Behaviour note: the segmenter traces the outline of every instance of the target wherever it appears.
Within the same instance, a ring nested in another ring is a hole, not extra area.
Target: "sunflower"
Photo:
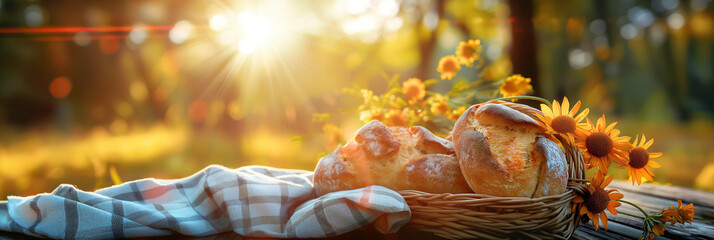
[[[474,61],[478,60],[478,55],[482,50],[482,48],[480,40],[468,40],[467,42],[461,41],[458,46],[455,53],[456,56],[459,60],[461,64],[465,65],[470,67]]]
[[[679,215],[678,210],[673,207],[675,206],[671,206],[662,210],[660,213],[661,216],[657,219],[659,220],[663,223],[671,223],[672,226],[682,218]]]
[[[616,201],[622,198],[622,194],[613,189],[607,191],[603,189],[612,181],[613,177],[612,175],[604,179],[604,174],[601,172],[597,172],[594,177],[590,178],[590,185],[588,185],[588,190],[585,194],[585,196],[576,196],[573,201],[575,203],[583,203],[580,209],[580,214],[582,215],[587,214],[588,218],[592,220],[595,230],[597,230],[599,226],[599,219],[601,220],[606,230],[607,228],[607,216],[604,210],[608,210],[611,214],[616,215],[618,210],[614,209],[622,204]]]
[[[694,219],[694,207],[692,202],[688,205],[682,205],[682,201],[678,199],[678,206],[677,210],[678,216],[677,221],[681,223],[692,222]]]
[[[424,83],[418,78],[411,78],[402,83],[402,91],[406,98],[410,100],[418,100],[423,99],[426,93]]]
[[[445,115],[451,110],[446,102],[442,100],[436,103],[432,104],[430,109],[432,113],[437,114]]]
[[[446,79],[451,80],[455,75],[456,77],[456,72],[461,69],[461,65],[458,63],[458,59],[453,55],[449,55],[449,56],[442,57],[439,62],[437,67],[437,71],[441,73],[441,79],[444,80]]]
[[[627,168],[629,178],[631,178],[632,183],[634,186],[635,180],[639,186],[641,183],[641,178],[644,177],[649,181],[653,181],[652,177],[656,176],[652,172],[648,167],[657,168],[662,166],[650,159],[660,157],[663,153],[650,153],[646,150],[653,144],[653,139],[647,142],[645,137],[643,134],[641,141],[638,141],[638,136],[635,140],[633,146],[634,148],[630,150],[629,155],[629,161],[628,165],[622,166],[617,167],[620,168]]]
[[[525,78],[519,74],[508,77],[501,85],[499,91],[504,97],[520,96],[532,90],[531,82],[531,78]]]
[[[360,120],[366,123],[375,120],[382,122],[384,121],[385,114],[381,111],[376,109],[371,109],[373,110],[362,111],[360,114]]]
[[[582,153],[583,151],[583,157],[586,163],[587,168],[589,169],[595,166],[599,166],[599,171],[606,175],[611,161],[614,161],[621,165],[627,165],[628,163],[626,154],[632,147],[630,143],[630,137],[619,137],[620,131],[614,128],[617,122],[607,125],[604,114],[601,118],[599,118],[595,127],[589,127],[590,131],[584,134],[578,131],[575,132],[575,144]],[[588,125],[592,126],[591,122],[587,120]]]
[[[465,112],[466,108],[466,106],[461,106],[458,108],[453,110],[451,114],[449,114],[448,118],[451,120],[458,120],[459,117]]]
[[[560,134],[565,136],[573,142],[576,131],[580,133],[576,135],[585,135],[589,131],[587,123],[579,123],[584,120],[589,112],[588,108],[584,109],[581,113],[575,116],[581,106],[581,102],[579,101],[574,105],[572,109],[569,109],[569,100],[565,97],[561,106],[556,99],[553,102],[552,109],[545,104],[541,104],[541,109],[544,115],[535,115],[545,124],[548,134]]]

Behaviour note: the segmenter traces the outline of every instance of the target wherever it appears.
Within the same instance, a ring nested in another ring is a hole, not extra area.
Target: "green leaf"
[[[423,84],[426,86],[428,86],[439,83],[439,80],[435,79],[428,79],[424,81],[423,80]]]

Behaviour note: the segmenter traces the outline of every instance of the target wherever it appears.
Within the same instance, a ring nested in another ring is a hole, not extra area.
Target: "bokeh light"
[[[673,29],[679,29],[683,27],[685,23],[685,19],[684,18],[681,14],[677,13],[674,13],[667,17],[667,22],[669,26]]]
[[[226,27],[227,23],[227,20],[225,16],[218,14],[219,15],[214,15],[209,21],[210,28],[216,31],[218,31],[222,30]]]
[[[193,36],[194,32],[194,27],[192,23],[186,20],[181,20],[177,22],[176,23],[173,28],[169,31],[169,39],[173,42],[177,44],[180,44],[185,42],[191,38]]]
[[[56,98],[64,98],[68,96],[72,89],[72,84],[68,77],[57,77],[52,80],[49,86],[49,91],[52,96]]]

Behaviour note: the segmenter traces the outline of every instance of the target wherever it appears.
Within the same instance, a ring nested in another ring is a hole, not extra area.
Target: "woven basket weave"
[[[409,224],[414,228],[424,231],[431,232],[439,236],[451,239],[478,238],[491,239],[518,238],[551,239],[566,239],[570,237],[579,223],[580,214],[572,212],[571,200],[578,194],[586,190],[585,168],[583,159],[576,147],[569,144],[564,139],[560,139],[564,149],[568,164],[569,177],[566,191],[563,194],[537,198],[515,197],[498,197],[482,194],[467,193],[463,194],[435,194],[412,190],[403,190],[398,192],[404,197],[412,212],[412,217]],[[503,104],[528,115],[535,119],[535,114],[542,114],[539,110],[522,104],[499,101],[492,101],[491,103]],[[581,209],[578,205],[575,209]]]

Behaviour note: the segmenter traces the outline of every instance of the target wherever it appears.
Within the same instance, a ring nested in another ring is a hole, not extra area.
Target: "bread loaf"
[[[451,135],[460,166],[467,183],[474,192],[496,196],[513,197],[539,197],[563,193],[567,184],[567,164],[564,153],[557,144],[544,136],[545,130],[543,126],[527,115],[504,105],[491,103],[472,106],[462,114],[456,123]]]
[[[376,120],[366,124],[356,132],[354,139],[321,159],[316,166],[314,178],[316,193],[322,195],[332,192],[359,188],[374,185],[380,185],[395,190],[405,190],[409,189],[435,193],[441,193],[445,192],[458,193],[471,192],[461,172],[458,161],[454,154],[453,144],[449,141],[438,137],[423,127],[388,127]]]

